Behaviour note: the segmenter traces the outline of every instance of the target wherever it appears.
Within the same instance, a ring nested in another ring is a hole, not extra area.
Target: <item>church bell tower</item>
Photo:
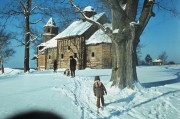
[[[44,24],[44,35],[43,33],[44,38],[44,42],[46,42],[54,37],[58,34],[58,28],[55,23],[53,18],[51,17],[46,24],[45,26]]]

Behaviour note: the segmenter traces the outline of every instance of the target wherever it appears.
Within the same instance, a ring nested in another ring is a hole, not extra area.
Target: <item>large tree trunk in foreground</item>
[[[152,11],[153,1],[151,1],[145,0],[144,3],[143,7],[138,23],[136,22],[135,21],[137,13],[138,4],[138,0],[128,1],[123,1],[124,3],[121,1],[115,0],[111,0],[111,4],[110,4],[112,16],[112,29],[117,31],[119,32],[113,32],[112,37],[112,77],[111,75],[112,86],[114,86],[118,87],[122,89],[126,87],[130,88],[134,88],[134,84],[138,81],[136,70],[137,58],[136,50],[139,42],[140,37],[145,27],[149,20],[152,15]],[[123,6],[126,5],[125,9],[121,6]]]
[[[113,47],[113,49],[112,56],[113,54],[112,62],[113,60],[112,74],[111,81],[113,81],[113,84],[111,84],[119,87],[119,88],[123,88],[127,87],[129,88],[133,88],[133,84],[136,80],[137,82],[136,65],[136,60],[135,55],[136,57],[136,51],[133,49],[135,49],[133,45],[134,39],[134,35],[132,35],[130,39],[130,34],[127,38],[127,40],[123,40],[120,42],[116,40],[116,39],[120,40],[116,37],[119,37],[121,40],[122,34],[116,34],[118,35],[114,38],[114,42],[112,43]],[[131,32],[134,32],[133,29]],[[133,34],[135,33],[131,33]]]

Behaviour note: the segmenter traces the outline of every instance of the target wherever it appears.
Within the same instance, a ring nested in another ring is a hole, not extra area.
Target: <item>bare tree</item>
[[[25,41],[21,43],[25,46],[24,61],[24,72],[30,71],[29,70],[29,57],[30,45],[31,39],[32,41],[30,34],[31,36],[30,26],[31,22],[33,24],[30,20],[30,16],[37,13],[34,12],[35,9],[38,9],[38,6],[32,6],[32,0],[16,0],[18,1],[14,1],[10,3],[7,3],[6,8],[5,7],[2,11],[1,9],[1,15],[2,17],[6,17],[7,20],[11,18],[11,17],[21,19],[19,20],[24,22],[24,35],[25,33],[24,38],[25,36],[24,40]],[[23,16],[23,20],[21,20],[22,18]],[[37,23],[39,20],[36,22]]]
[[[25,46],[24,53],[24,72],[25,72],[29,71],[29,67],[30,47],[32,42],[35,42],[36,39],[39,38],[39,34],[37,37],[37,35],[35,36],[34,34],[31,26],[40,22],[43,21],[44,16],[51,16],[51,14],[56,11],[51,10],[54,6],[56,4],[57,7],[59,5],[57,4],[56,3],[57,2],[56,0],[50,1],[42,0],[38,1],[28,0],[16,0],[8,2],[7,3],[4,8],[1,8],[0,11],[0,18],[4,19],[5,25],[9,20],[11,21],[16,20],[19,22],[23,22],[24,24],[23,28],[21,28],[21,30],[23,29],[24,31],[24,35],[20,36],[24,38],[24,40],[22,41],[18,39],[18,40],[21,44]],[[60,0],[60,4],[64,2],[64,0]],[[34,17],[35,16],[37,17]]]
[[[10,46],[12,38],[13,38],[13,35],[12,34],[7,32],[3,29],[0,29],[0,60],[1,70],[3,74],[4,72],[4,64],[10,56],[12,56],[15,52],[11,46]]]
[[[167,54],[164,50],[158,57],[159,57],[159,60],[160,58],[163,62],[163,64],[166,64],[167,62],[168,55]]]
[[[150,55],[151,54],[147,54],[145,58],[146,63],[147,65],[151,65],[152,63],[152,59]]]

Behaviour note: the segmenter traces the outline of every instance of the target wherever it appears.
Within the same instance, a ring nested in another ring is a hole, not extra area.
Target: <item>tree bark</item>
[[[132,30],[128,31],[131,35],[128,36],[128,38],[126,34],[124,38],[128,40],[120,40],[118,39],[122,39],[123,35],[120,33],[114,37],[114,42],[112,42],[113,48],[114,48],[112,53],[113,59],[113,63],[112,74],[111,81],[113,81],[112,87],[113,86],[117,86],[122,89],[126,87],[131,88],[133,88],[133,83],[139,79],[137,79],[136,68],[136,59],[135,61],[136,52],[133,44],[134,42],[134,36],[135,32],[132,28]]]
[[[25,40],[25,47],[24,62],[24,72],[26,72],[30,70],[29,65],[29,54],[30,40],[30,18],[31,4],[31,0],[27,0],[26,6],[23,6],[21,3],[22,7],[23,9],[24,7],[24,11],[25,23],[25,33],[26,31]]]
[[[1,71],[3,75],[4,71],[3,61],[2,56],[0,60],[2,61],[0,61],[1,63]]]

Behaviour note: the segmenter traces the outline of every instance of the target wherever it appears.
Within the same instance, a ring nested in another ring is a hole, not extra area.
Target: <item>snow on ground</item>
[[[47,71],[35,71],[33,70],[28,73],[25,73],[21,70],[6,68],[5,70],[6,74],[0,74],[0,118],[3,119],[7,117],[16,113],[33,110],[39,110],[50,111],[54,113],[58,114],[62,116],[66,119],[171,119],[180,119],[180,65],[175,65],[173,66],[141,66],[137,67],[138,78],[139,78],[140,83],[145,87],[140,90],[136,89],[137,90],[126,89],[120,90],[114,87],[111,87],[111,82],[109,82],[111,71],[110,69],[94,69],[76,70],[76,77],[72,78],[64,76],[62,69],[55,73],[51,70]],[[102,81],[107,89],[108,94],[104,96],[106,105],[104,110],[100,110],[100,114],[96,114],[96,98],[94,97],[92,88],[95,75],[99,75]]]

